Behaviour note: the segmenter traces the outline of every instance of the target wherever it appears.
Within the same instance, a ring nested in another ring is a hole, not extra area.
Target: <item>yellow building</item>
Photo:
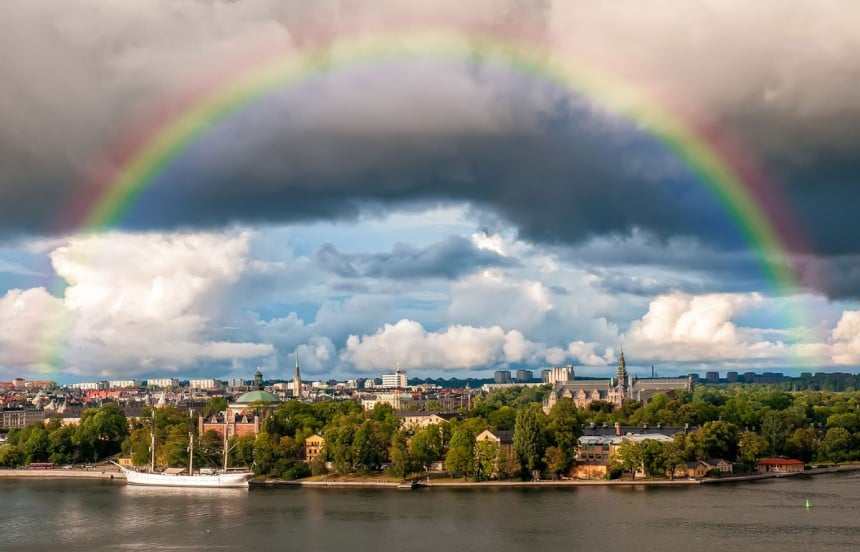
[[[311,462],[319,456],[323,451],[325,440],[322,436],[316,434],[307,438],[304,443],[304,456],[306,462]]]

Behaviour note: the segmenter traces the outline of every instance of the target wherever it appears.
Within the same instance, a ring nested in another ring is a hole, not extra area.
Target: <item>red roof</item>
[[[757,464],[770,465],[789,465],[804,464],[800,460],[788,458],[770,457],[769,458],[765,458],[757,462]]]

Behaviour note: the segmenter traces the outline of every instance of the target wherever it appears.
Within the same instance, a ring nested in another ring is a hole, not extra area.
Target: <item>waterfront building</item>
[[[756,464],[756,472],[765,473],[771,472],[776,473],[787,473],[800,472],[804,471],[804,463],[796,459],[781,457],[769,457],[759,460]]]

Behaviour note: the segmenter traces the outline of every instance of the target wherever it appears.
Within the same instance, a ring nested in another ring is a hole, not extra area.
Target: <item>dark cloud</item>
[[[519,261],[502,256],[495,252],[476,248],[470,240],[457,236],[452,236],[442,241],[421,249],[407,244],[399,244],[389,253],[364,254],[360,253],[343,253],[330,243],[322,245],[314,255],[315,262],[322,268],[344,278],[385,278],[389,279],[440,278],[454,279],[483,268],[490,267],[517,266]]]
[[[824,289],[836,296],[860,295],[860,278],[839,268],[846,258],[858,254],[856,205],[860,202],[860,57],[860,39],[853,22],[860,18],[860,3],[835,0],[814,7],[803,1],[724,2],[710,8],[679,0],[660,0],[644,6],[623,2],[479,1],[465,16],[459,2],[442,2],[425,12],[398,2],[249,2],[175,2],[171,8],[74,0],[57,4],[13,0],[0,5],[0,234],[49,233],[71,229],[61,225],[74,205],[87,204],[84,172],[146,109],[194,82],[194,76],[224,67],[250,44],[267,43],[286,50],[312,44],[320,35],[337,36],[347,26],[370,33],[400,21],[443,21],[455,28],[475,27],[527,35],[551,52],[599,55],[629,67],[656,88],[685,96],[700,107],[705,122],[729,128],[777,180],[775,195],[790,207],[784,221],[809,245],[789,244],[816,258]],[[547,243],[582,244],[595,237],[626,236],[640,230],[669,247],[677,237],[697,239],[706,249],[728,254],[652,257],[646,262],[727,272],[744,279],[750,262],[735,255],[749,246],[712,194],[675,156],[649,137],[647,130],[606,114],[554,84],[479,62],[412,61],[350,67],[275,93],[205,133],[161,173],[119,224],[138,229],[355,218],[364,213],[448,201],[469,203],[515,225],[524,238]],[[385,264],[393,259],[331,259],[344,273],[410,274],[406,266]],[[432,265],[454,251],[439,251],[417,259]]]

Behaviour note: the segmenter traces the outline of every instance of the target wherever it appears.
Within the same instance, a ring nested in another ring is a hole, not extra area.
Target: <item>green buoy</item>
[[[810,507],[810,503],[808,499],[806,499],[806,504],[805,502],[806,509],[809,509]]]

